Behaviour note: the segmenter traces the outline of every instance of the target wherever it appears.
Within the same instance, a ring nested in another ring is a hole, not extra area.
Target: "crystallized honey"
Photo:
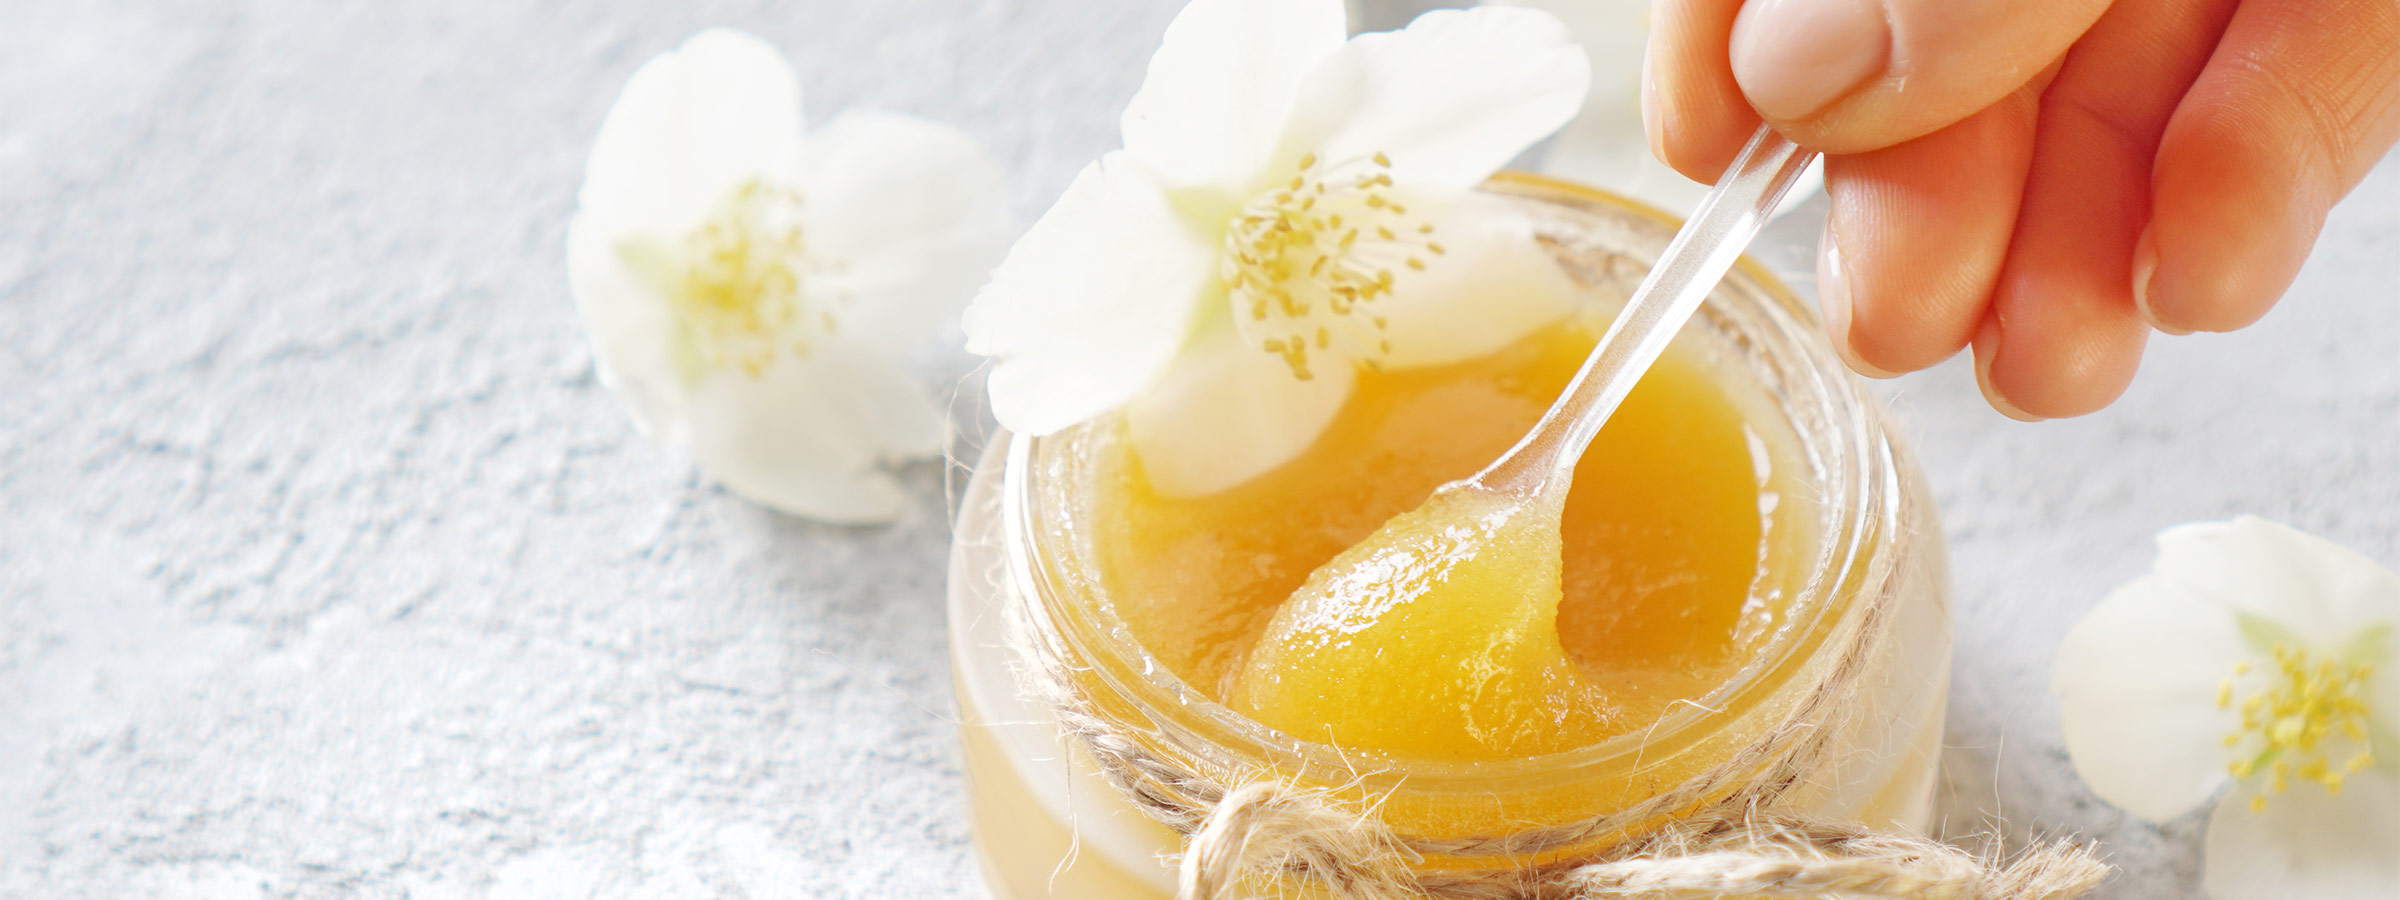
[[[1478,602],[1348,610],[1348,620],[1314,622],[1305,642],[1258,647],[1269,621],[1313,572],[1394,517],[1417,509],[1438,485],[1474,474],[1530,429],[1578,368],[1597,337],[1589,324],[1577,319],[1551,327],[1483,358],[1444,367],[1366,374],[1328,432],[1299,457],[1245,484],[1205,497],[1169,497],[1149,488],[1137,455],[1119,440],[1104,461],[1091,523],[1106,592],[1132,634],[1177,675],[1248,715],[1295,736],[1400,758],[1465,760],[1512,758],[1574,748],[1646,727],[1676,701],[1698,699],[1730,676],[1767,639],[1778,610],[1760,575],[1792,563],[1773,553],[1776,499],[1789,478],[1766,440],[1744,428],[1740,405],[1679,345],[1646,375],[1582,459],[1563,511],[1559,530],[1517,527],[1518,540],[1559,533],[1562,544],[1516,547],[1522,559],[1558,558],[1563,570],[1499,563],[1463,566],[1449,577],[1473,582]],[[1481,511],[1420,510],[1427,528],[1472,527]],[[1553,582],[1564,586],[1552,600],[1538,596]]]

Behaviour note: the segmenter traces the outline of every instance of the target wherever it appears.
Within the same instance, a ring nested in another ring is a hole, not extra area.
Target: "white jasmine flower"
[[[1571,310],[1565,278],[1522,226],[1470,208],[1492,202],[1470,192],[1495,170],[1571,116],[1586,88],[1586,63],[1556,19],[1537,11],[1492,9],[1429,12],[1404,30],[1346,39],[1342,0],[1194,0],[1172,23],[1122,121],[1124,147],[1084,169],[1053,208],[1018,243],[966,315],[970,351],[997,358],[989,379],[994,413],[1019,433],[1046,434],[1124,407],[1129,435],[1153,485],[1172,494],[1208,493],[1246,480],[1305,450],[1343,405],[1360,366],[1408,367],[1453,362],[1492,350]]]
[[[621,395],[645,436],[688,451],[703,472],[736,493],[784,512],[839,522],[880,521],[896,516],[905,498],[885,466],[941,450],[946,420],[898,355],[931,336],[958,309],[998,256],[1007,231],[998,166],[956,130],[898,115],[850,113],[804,140],[798,79],[780,54],[755,37],[719,28],[702,33],[637,70],[600,129],[569,235],[570,282],[592,337],[600,378]]]
[[[1593,85],[1579,114],[1558,133],[1539,166],[1541,171],[1611,190],[1682,217],[1692,213],[1711,185],[1690,180],[1652,155],[1640,111],[1643,71],[1650,30],[1650,0],[1483,0],[1489,5],[1529,7],[1548,11],[1562,20],[1591,57]],[[1778,207],[1777,215],[1785,214],[1823,189],[1823,160],[1815,161]]]
[[[2114,591],[2064,640],[2054,679],[2062,699],[2062,729],[2076,769],[2101,798],[2154,822],[2177,817],[2232,786],[2209,820],[2204,878],[2207,892],[2219,900],[2306,897],[2327,900],[2400,897],[2400,658],[2400,576],[2345,548],[2270,522],[2247,517],[2228,522],[2184,525],[2161,533],[2155,571]]]

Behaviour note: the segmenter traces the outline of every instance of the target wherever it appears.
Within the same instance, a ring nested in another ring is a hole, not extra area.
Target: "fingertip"
[[[1975,364],[1975,375],[1979,389],[1988,405],[2006,417],[2023,422],[2041,422],[2044,418],[2025,412],[2010,401],[1993,380],[1993,367],[1998,355],[2001,330],[1996,318],[1987,318],[1972,341]]]
[[[2291,286],[2333,207],[2400,137],[2400,53],[2388,52],[2400,35],[2400,8],[2385,0],[2321,0],[2308,3],[2245,3],[2233,14],[2207,67],[2199,73],[2163,130],[2152,173],[2153,274],[2139,286],[2146,317],[2163,327],[2191,331],[2229,331],[2250,325],[2265,315]]]
[[[1760,120],[1747,103],[1731,73],[1728,41],[1742,0],[1662,0],[1654,6],[1644,69],[1642,108],[1653,155],[1685,176],[1705,184],[1715,182]]]
[[[2089,322],[2074,332],[2061,334],[2015,333],[1996,318],[1987,322],[1975,343],[1979,382],[1988,401],[2004,414],[2026,421],[2076,417],[2099,411],[2118,399],[2128,388],[2139,363],[2148,328]]]
[[[1830,216],[1822,231],[1816,263],[1817,282],[1822,319],[1832,348],[1845,365],[1862,376],[1878,379],[1890,379],[1900,374],[1868,363],[1859,356],[1853,341],[1853,300],[1850,275],[1846,269]]]
[[[1834,284],[1846,301],[1849,323],[1842,345],[1848,358],[1863,372],[1897,373],[1926,369],[1956,355],[1969,344],[1991,303],[2014,228],[2032,150],[2035,106],[2027,99],[2002,104],[1944,131],[1886,150],[1829,159],[1826,170],[1830,206],[1821,243],[1821,283]]]
[[[2164,137],[2153,176],[2153,217],[2145,235],[2148,257],[2137,257],[2135,291],[2146,320],[2168,333],[2221,332],[2243,328],[2261,319],[2290,286],[2313,245],[2334,198],[2324,176],[2297,154],[2265,147],[2240,132],[2257,130],[2220,124],[2209,110],[2179,117]],[[2147,278],[2139,269],[2147,261]]]
[[[2157,269],[2159,256],[2154,228],[2146,225],[2136,244],[2130,284],[2135,307],[2150,326],[2160,332],[2175,336],[2189,335],[2191,331],[2161,319],[2152,308],[2150,301],[2151,288]]]

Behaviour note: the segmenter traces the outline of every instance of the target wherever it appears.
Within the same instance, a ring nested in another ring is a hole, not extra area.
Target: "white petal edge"
[[[1212,186],[1246,193],[1269,162],[1304,75],[1342,44],[1346,36],[1345,7],[1339,0],[1193,0],[1169,25],[1141,86],[1121,117],[1124,148],[1177,186]]]
[[[1398,278],[1393,294],[1376,302],[1375,310],[1390,323],[1383,336],[1393,345],[1383,364],[1398,369],[1455,363],[1493,352],[1575,312],[1575,285],[1553,255],[1536,242],[1530,221],[1505,201],[1479,192],[1460,197],[1435,223],[1447,253],[1430,257],[1428,269]]]
[[[2214,900],[2284,900],[2303,897],[2312,900],[2389,900],[2400,895],[2400,778],[2387,771],[2370,770],[2351,775],[2338,796],[2313,783],[2295,782],[2285,792],[2272,795],[2263,810],[2253,811],[2239,790],[2220,803],[2209,821],[2203,865],[2203,888]]]
[[[1126,435],[1153,489],[1168,497],[1200,496],[1231,488],[1274,469],[1304,452],[1336,417],[1355,385],[1356,371],[1346,362],[1318,365],[1310,380],[1296,380],[1285,360],[1244,342],[1230,325],[1220,323],[1208,329],[1156,384],[1126,407]]]
[[[1486,0],[1482,5],[1536,9],[1556,17],[1567,29],[1573,40],[1586,51],[1591,67],[1590,87],[1582,107],[1585,118],[1599,111],[1630,115],[1638,134],[1640,119],[1640,87],[1648,42],[1651,5],[1647,0]]]
[[[648,439],[666,446],[683,446],[688,439],[683,410],[685,391],[670,356],[670,338],[678,327],[666,301],[628,271],[617,249],[621,237],[579,212],[569,225],[567,260],[571,291],[589,333],[599,379],[624,402],[638,430]]]
[[[1357,35],[1306,76],[1281,146],[1283,155],[1294,159],[1311,152],[1334,164],[1387,154],[1392,175],[1404,190],[1429,194],[1467,190],[1572,118],[1583,101],[1589,78],[1588,60],[1556,17],[1531,9],[1486,7],[1428,12],[1400,31]]]
[[[2052,687],[2061,697],[2061,731],[2076,771],[2100,798],[2151,821],[2160,823],[2195,808],[2227,782],[2229,755],[2220,741],[2239,726],[2236,714],[2216,707],[2217,687],[2249,653],[2240,640],[2229,609],[2148,574],[2113,591],[2067,634],[2060,647]]]
[[[2360,629],[2380,624],[2400,624],[2400,576],[2362,555],[2333,542],[2263,519],[2246,516],[2229,521],[2186,524],[2160,533],[2157,572],[2185,590],[2214,599],[2230,607],[2272,619],[2326,649],[2348,639]]]
[[[824,277],[826,287],[844,303],[838,314],[843,336],[894,354],[922,345],[951,322],[986,279],[1005,250],[1010,233],[1004,173],[996,160],[966,133],[951,127],[895,113],[845,112],[808,139],[808,167],[801,180],[809,250],[839,266]]]
[[[832,522],[858,524],[888,521],[899,514],[907,498],[883,464],[937,454],[946,436],[943,416],[910,374],[882,354],[846,342],[828,341],[812,348],[805,357],[783,357],[755,379],[739,371],[717,372],[693,391],[689,404],[690,453],[702,472],[738,495],[782,512]]]
[[[801,161],[801,96],[797,77],[783,57],[764,41],[740,32],[719,28],[700,32],[675,50],[652,59],[635,72],[603,122],[593,147],[579,201],[582,212],[614,227],[638,227],[678,234],[698,223],[731,188],[753,177],[791,185]]]
[[[1146,388],[1174,359],[1185,344],[1212,283],[1219,247],[1177,218],[1153,177],[1120,151],[1086,167],[1047,213],[1020,238],[964,315],[968,351],[995,359],[988,381],[993,412],[1002,424],[1021,434],[1046,435],[1118,408]]]

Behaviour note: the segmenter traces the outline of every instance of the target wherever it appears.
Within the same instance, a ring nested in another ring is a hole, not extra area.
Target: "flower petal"
[[[755,379],[739,371],[717,372],[693,392],[687,411],[691,455],[702,471],[735,493],[783,512],[834,522],[859,523],[886,521],[898,515],[907,497],[881,465],[886,462],[934,455],[942,447],[945,424],[941,414],[912,376],[887,357],[849,342],[827,341],[800,357],[784,356]]]
[[[2245,516],[2231,521],[2186,524],[2160,533],[2157,571],[2183,589],[2279,623],[2326,649],[2337,646],[2361,629],[2380,624],[2400,624],[2400,575],[2345,547],[2264,519]]]
[[[1572,313],[1576,288],[1553,255],[1535,241],[1530,222],[1495,197],[1473,192],[1456,202],[1436,224],[1447,253],[1430,257],[1427,271],[1410,273],[1397,280],[1392,294],[1377,301],[1374,309],[1390,323],[1382,334],[1392,345],[1381,361],[1394,368],[1448,364],[1490,353]]]
[[[638,430],[652,440],[669,445],[682,445],[686,437],[678,411],[686,393],[677,375],[667,335],[677,334],[678,325],[664,300],[637,279],[622,261],[619,235],[579,211],[568,229],[568,266],[571,290],[591,337],[599,379],[624,400]]]
[[[1557,16],[1591,61],[1590,86],[1577,116],[1559,131],[1543,160],[1542,170],[1611,190],[1680,215],[1688,214],[1708,187],[1694,183],[1654,159],[1646,139],[1640,108],[1641,79],[1646,51],[1650,5],[1646,0],[1487,0],[1488,5],[1530,7]]]
[[[2370,661],[2373,668],[2365,686],[2365,700],[2370,716],[2368,723],[2370,746],[2380,765],[2385,766],[2387,773],[2400,774],[2400,630],[2383,633],[2381,647],[2373,649]]]
[[[1358,35],[1307,75],[1280,148],[1293,160],[1311,152],[1336,164],[1386,154],[1401,189],[1429,194],[1467,190],[1570,119],[1583,101],[1589,76],[1587,59],[1557,18],[1536,10],[1489,7],[1467,10],[1438,10],[1426,13],[1400,31]]]
[[[1001,423],[1022,434],[1049,434],[1118,407],[1147,387],[1183,348],[1213,277],[1219,247],[1178,219],[1152,176],[1120,152],[1084,168],[1053,208],[1018,241],[964,315],[969,352],[996,358],[988,381],[994,413]]]
[[[1615,122],[1629,116],[1638,137],[1640,133],[1640,88],[1648,41],[1651,5],[1647,0],[1485,0],[1485,5],[1536,9],[1556,17],[1567,29],[1573,40],[1586,51],[1590,64],[1590,87],[1582,107],[1585,119],[1598,114]]]
[[[2228,797],[2211,816],[2206,839],[2203,883],[2207,895],[2218,900],[2280,900],[2302,896],[2314,900],[2389,900],[2400,895],[2400,778],[2387,771],[2369,770],[2350,775],[2338,796],[2313,783],[2294,783],[2288,790],[2271,796],[2263,809],[2253,811],[2240,793]]]
[[[2076,770],[2100,798],[2154,822],[2168,820],[2202,803],[2227,780],[2227,752],[2220,741],[2240,724],[2234,711],[2217,708],[2217,687],[2249,653],[2236,631],[2229,609],[2186,591],[2176,582],[2150,574],[2118,588],[2071,630],[2060,647],[2052,688],[2061,696],[2061,730]]]
[[[634,74],[602,124],[591,155],[579,200],[582,211],[612,225],[631,224],[678,234],[701,220],[734,186],[753,177],[788,185],[796,173],[801,151],[801,104],[798,79],[784,58],[765,42],[741,32],[719,28],[700,32],[677,49],[650,60]]]
[[[1004,176],[998,163],[968,135],[954,128],[899,114],[851,111],[840,116],[809,139],[807,170],[801,180],[810,251],[840,267],[823,277],[825,286],[842,299],[840,327],[846,337],[889,352],[902,352],[925,341],[962,308],[1001,257],[1009,235]]]
[[[1332,360],[1314,367],[1311,379],[1297,380],[1284,359],[1242,341],[1231,326],[1221,323],[1207,329],[1156,384],[1126,407],[1127,434],[1153,488],[1166,496],[1197,496],[1236,486],[1296,457],[1317,439],[1338,413],[1356,381],[1355,369],[1346,361]]]
[[[1345,41],[1345,6],[1336,0],[1193,0],[1170,24],[1142,85],[1125,110],[1121,124],[1125,149],[1175,186],[1211,185],[1238,192],[1248,190],[1273,153],[1303,76]]]

